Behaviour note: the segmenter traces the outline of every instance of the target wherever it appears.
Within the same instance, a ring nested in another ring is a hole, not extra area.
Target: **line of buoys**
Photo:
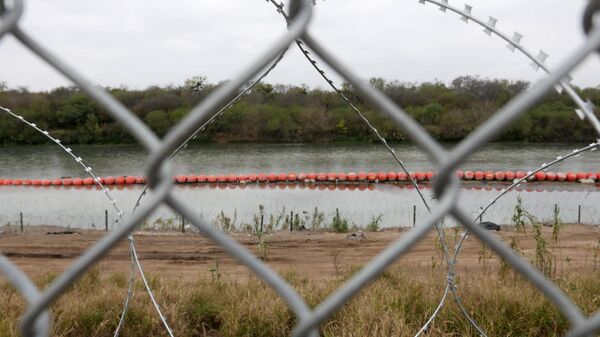
[[[244,183],[222,183],[216,182],[212,183],[188,184],[176,184],[174,188],[181,189],[216,189],[220,190],[233,189],[261,189],[280,190],[289,189],[329,191],[342,191],[346,190],[371,191],[377,190],[377,186],[385,186],[391,188],[396,188],[410,190],[414,190],[414,185],[403,183],[382,184],[365,181],[351,183],[347,182],[335,183],[302,183],[297,181],[295,182],[257,183],[252,184]],[[557,191],[562,192],[571,192],[582,191],[571,184],[540,184],[527,187],[517,187],[513,189],[518,192],[553,192]],[[463,184],[460,189],[478,191],[501,191],[508,185],[504,184]],[[84,190],[100,189],[100,185],[78,185],[44,186],[40,185],[33,185],[29,188],[47,188]],[[139,185],[132,184],[128,185],[125,184],[121,185],[112,184],[104,187],[110,190],[139,190]],[[423,184],[418,186],[420,190],[431,190],[432,184]],[[600,189],[600,184],[590,184],[589,189],[593,188]],[[24,186],[24,180],[21,186]]]
[[[211,175],[180,175],[173,177],[173,181],[178,184],[209,183],[235,183],[239,184],[254,183],[302,182],[307,183],[369,182],[373,183],[394,182],[407,182],[411,179],[421,182],[434,180],[436,173],[430,171],[411,172],[408,176],[405,172],[352,172],[346,173],[342,172],[316,173],[274,173]],[[0,179],[0,185],[27,186],[82,186],[95,185],[96,181],[91,178],[76,178],[66,177],[58,179]],[[460,180],[491,181],[505,181],[512,182],[516,179],[522,179],[529,175],[523,171],[487,171],[457,170],[456,175]],[[527,181],[542,181],[595,182],[600,176],[600,172],[549,172],[539,171],[529,177]],[[109,176],[97,178],[99,182],[105,185],[127,185],[144,184],[148,181],[144,176]]]

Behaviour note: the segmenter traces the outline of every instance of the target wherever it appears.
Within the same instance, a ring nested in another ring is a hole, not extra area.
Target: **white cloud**
[[[108,86],[124,85],[140,88],[155,84],[181,83],[188,77],[203,74],[212,82],[230,78],[285,30],[284,22],[271,5],[263,0],[219,0],[164,2],[143,0],[120,1],[28,0],[21,26],[66,61],[95,82]],[[421,5],[415,0],[328,0],[318,2],[310,31],[359,75],[366,78],[376,76],[404,81],[450,81],[456,76],[468,74],[499,78],[535,80],[543,76],[542,72],[536,73],[522,55],[510,53],[498,37],[488,37],[473,23],[465,24],[454,14],[441,12],[433,4]],[[551,56],[546,63],[553,69],[584,41],[581,25],[581,14],[587,1],[529,0],[470,0],[474,15],[486,20],[490,14],[499,20],[497,26],[509,35],[516,30],[524,35],[523,44],[536,54],[541,48]],[[25,86],[34,90],[51,88],[69,83],[9,37],[0,41],[0,81],[6,81],[12,86]],[[325,83],[298,52],[293,49],[266,81],[273,83],[290,83],[326,87]],[[595,54],[573,73],[574,83],[581,86],[597,86],[600,63]],[[461,8],[465,3],[451,0],[451,4]]]

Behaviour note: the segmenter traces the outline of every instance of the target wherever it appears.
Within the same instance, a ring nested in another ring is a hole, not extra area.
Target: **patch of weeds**
[[[348,220],[340,216],[339,209],[336,209],[336,214],[334,217],[330,226],[335,232],[340,233],[345,233],[349,231],[349,227]]]
[[[311,217],[310,218],[311,229],[320,229],[324,221],[324,212],[319,212],[319,211],[318,207],[315,207],[314,211]]]
[[[380,228],[379,226],[383,216],[384,215],[380,214],[377,216],[371,216],[371,220],[367,226],[366,227],[366,231],[371,232],[376,232],[380,230]]]
[[[187,314],[185,315],[189,323],[189,328],[199,336],[204,335],[202,333],[209,331],[219,330],[223,323],[223,320],[221,316],[221,308],[217,305],[206,299],[200,296],[195,296],[191,301]]]
[[[124,273],[118,272],[114,272],[109,275],[108,278],[109,283],[110,283],[120,288],[127,286],[128,282],[128,278],[126,277]]]

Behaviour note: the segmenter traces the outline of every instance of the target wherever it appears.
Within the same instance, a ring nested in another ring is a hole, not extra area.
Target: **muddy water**
[[[219,218],[227,217],[237,227],[253,222],[261,204],[264,208],[265,223],[280,218],[279,226],[292,211],[307,225],[311,225],[314,214],[323,214],[322,226],[329,224],[337,209],[352,224],[362,227],[381,215],[380,226],[412,226],[414,205],[417,221],[425,216],[426,212],[416,192],[404,185],[387,184],[356,186],[305,186],[301,184],[292,186],[276,185],[192,185],[178,186],[175,192],[213,224]],[[187,149],[174,159],[175,172],[180,174],[312,171],[399,171],[398,166],[380,145],[291,145],[230,144],[193,146]],[[117,218],[106,197],[94,188],[58,188],[2,186],[0,190],[0,224],[17,224],[22,211],[25,224],[46,224],[88,228],[105,227],[104,210],[109,210],[109,225],[114,226]],[[600,214],[596,209],[600,199],[600,190],[595,185],[567,184],[539,185],[530,183],[521,190],[510,193],[490,209],[484,219],[509,224],[518,197],[522,198],[524,206],[540,219],[551,220],[555,204],[559,207],[562,221],[573,222],[600,223]],[[32,147],[0,147],[0,178],[51,178],[69,176],[84,176],[83,170],[55,146]],[[506,170],[530,170],[586,144],[555,145],[504,144],[493,144],[474,154],[462,169]],[[114,175],[144,174],[146,155],[138,146],[77,146],[72,148],[101,176]],[[471,184],[462,188],[459,204],[471,214],[475,214],[499,193],[497,185]],[[600,157],[597,152],[588,152],[558,165],[555,170],[600,171]],[[398,153],[410,170],[426,170],[435,167],[416,146],[396,146]],[[129,214],[141,190],[139,185],[110,189],[121,207]],[[162,206],[147,221],[149,225],[172,222],[176,226],[179,222],[176,214]],[[422,191],[430,202],[435,203],[429,190],[426,186]]]

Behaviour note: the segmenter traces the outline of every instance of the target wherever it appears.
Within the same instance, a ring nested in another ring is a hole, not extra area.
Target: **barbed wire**
[[[545,64],[545,60],[550,56],[547,53],[540,49],[537,56],[536,56],[520,43],[524,36],[516,31],[511,38],[496,27],[499,19],[490,16],[487,22],[477,17],[472,14],[473,7],[469,5],[465,4],[463,11],[449,4],[447,0],[418,0],[422,5],[427,2],[438,5],[442,12],[450,11],[459,15],[461,20],[467,23],[474,22],[484,28],[483,32],[490,36],[493,34],[508,42],[507,48],[512,52],[518,50],[532,62],[530,64],[535,71],[541,69],[549,75],[550,71]],[[579,108],[574,110],[581,119],[587,119],[595,129],[598,134],[600,134],[600,123],[593,112],[594,105],[590,100],[584,101],[575,91],[570,84],[573,78],[569,75],[559,81],[559,85],[555,88],[559,94],[564,90]]]
[[[406,175],[425,207],[428,213],[432,213],[430,207],[419,187],[418,182],[409,171],[403,162],[398,156],[396,152],[374,126],[358,108],[335,84],[326,74],[326,72],[320,67],[315,59],[311,56],[309,51],[303,46],[303,42],[298,38],[295,42],[300,51],[319,74],[348,106],[359,116],[372,132],[384,146]],[[443,255],[448,267],[451,262],[448,252],[448,249],[443,228],[444,223],[442,218],[440,224],[435,224],[436,231],[441,245]],[[436,309],[431,317],[417,334],[417,336],[429,326],[441,308],[448,292],[451,287],[450,283],[447,283],[442,302]],[[278,13],[285,19],[286,23],[289,23],[289,15],[285,12],[283,3],[278,3],[273,0],[266,0],[273,4],[276,8]],[[470,319],[464,308],[463,313]],[[460,301],[457,302],[461,308]]]
[[[483,32],[489,36],[495,34],[508,43],[507,48],[512,52],[518,50],[525,56],[532,61],[531,65],[536,72],[540,69],[550,75],[550,71],[545,64],[545,60],[550,56],[541,49],[536,57],[525,47],[520,43],[524,36],[518,32],[514,32],[512,39],[496,27],[498,21],[495,17],[489,16],[487,23],[472,14],[473,7],[465,3],[463,11],[449,4],[447,0],[417,0],[423,5],[427,2],[438,5],[440,10],[445,13],[448,10],[459,15],[461,20],[468,24],[471,21],[484,28]],[[572,77],[568,75],[559,81],[559,85],[555,88],[559,94],[564,90],[578,107],[575,112],[580,119],[587,119],[592,125],[600,136],[600,124],[593,112],[593,103],[587,99],[586,103],[575,91],[570,84]],[[544,164],[538,169],[527,174],[524,178],[518,179],[510,186],[504,190],[483,209],[475,220],[481,222],[483,214],[499,199],[523,181],[527,179],[536,173],[548,167],[565,159],[560,157],[548,165]],[[455,248],[455,252],[448,266],[448,274],[447,276],[449,283],[454,281],[455,271],[455,266],[463,244],[469,233],[468,229],[462,232],[461,238]],[[462,304],[454,286],[450,286],[451,290],[460,309],[468,320],[477,330],[483,336],[488,337],[470,316]],[[566,156],[567,158],[589,149],[596,148],[597,143],[594,143],[580,151],[576,150],[570,155]],[[447,297],[443,296],[440,302],[440,306],[442,306]]]
[[[0,0],[0,37],[10,32],[19,42],[77,85],[129,131],[150,153],[148,166],[149,192],[145,203],[120,226],[115,228],[86,251],[42,292],[35,287],[30,279],[4,257],[0,258],[0,269],[28,302],[28,307],[22,318],[20,330],[24,336],[47,336],[49,329],[48,307],[76,280],[118,242],[129,235],[136,225],[158,206],[164,204],[181,214],[205,236],[217,243],[227,252],[252,270],[257,276],[278,293],[294,314],[298,322],[293,330],[293,336],[318,336],[318,327],[352,297],[377,277],[390,265],[417,242],[447,215],[452,216],[499,255],[552,302],[568,320],[572,327],[567,336],[584,336],[600,329],[600,312],[587,319],[579,308],[554,284],[504,244],[481,228],[457,205],[460,184],[453,171],[477,149],[488,142],[525,111],[541,100],[544,95],[556,85],[562,83],[569,72],[589,55],[600,49],[600,30],[589,23],[587,40],[569,56],[564,63],[530,90],[518,95],[460,143],[453,150],[446,150],[402,109],[377,90],[361,80],[309,34],[307,28],[311,19],[313,3],[309,0],[290,0],[288,14],[288,31],[271,45],[255,60],[228,83],[218,88],[199,104],[161,140],[129,110],[102,89],[93,85],[84,77],[64,63],[21,29],[18,25],[22,10],[22,0],[14,0],[9,8]],[[210,225],[171,190],[173,185],[169,157],[212,116],[238,95],[240,89],[299,38],[304,46],[353,86],[362,98],[388,117],[414,142],[433,158],[439,170],[433,188],[438,201],[429,214],[408,234],[394,242],[345,283],[312,310],[288,283],[244,247]],[[597,123],[587,109],[580,106],[587,120],[598,130]],[[592,14],[598,9],[597,2],[589,2]],[[449,272],[447,285],[452,289],[454,282]]]
[[[10,109],[0,106],[0,110],[19,120],[31,128],[32,128],[56,144],[76,162],[80,165],[89,176],[91,176],[95,183],[103,192],[116,212],[119,218],[123,223],[125,213],[119,209],[117,200],[113,197],[108,188],[106,188],[99,177],[95,175],[91,166],[86,164],[82,157],[76,155],[71,148],[64,145],[61,140],[53,136],[48,132],[38,127],[37,124],[30,122],[22,116],[13,113]],[[127,238],[129,244],[131,257],[131,271],[126,298],[117,326],[114,333],[115,337],[119,336],[129,305],[130,300],[133,294],[133,286],[135,279],[135,268],[137,267],[146,289],[165,327],[171,336],[173,336],[169,327],[161,311],[159,306],[155,300],[153,293],[147,281],[137,255],[133,234],[129,234]]]

